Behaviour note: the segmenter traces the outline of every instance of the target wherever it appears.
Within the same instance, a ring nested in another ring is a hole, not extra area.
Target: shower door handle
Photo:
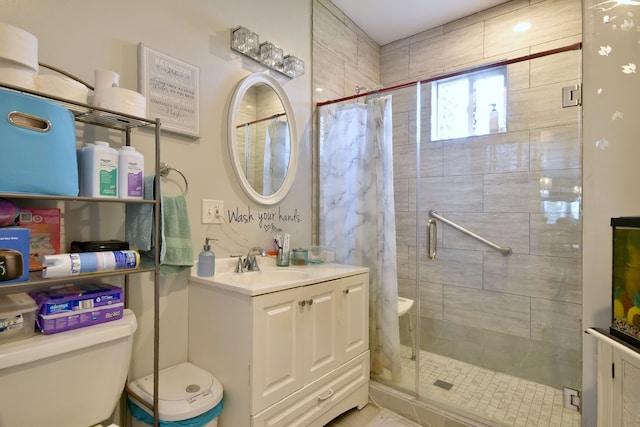
[[[437,254],[437,222],[430,218],[427,222],[426,230],[427,238],[426,236],[427,244],[427,259],[431,260],[435,259]],[[433,250],[432,247],[432,241],[433,243]]]

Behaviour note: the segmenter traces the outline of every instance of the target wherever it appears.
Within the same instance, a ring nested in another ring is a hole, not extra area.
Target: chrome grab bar
[[[481,242],[489,246],[499,252],[503,255],[509,255],[512,253],[512,249],[509,247],[504,247],[497,244],[486,239],[458,224],[442,216],[433,210],[429,210],[428,215],[432,218],[436,219]]]
[[[427,259],[431,260],[435,259],[437,255],[437,222],[433,219],[429,219],[427,222],[426,232],[427,234]],[[433,240],[433,251],[431,246]],[[434,233],[432,234],[432,229]]]

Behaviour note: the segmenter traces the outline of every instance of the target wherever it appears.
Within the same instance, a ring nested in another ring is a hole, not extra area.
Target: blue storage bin
[[[71,196],[78,196],[78,173],[75,138],[75,127],[73,114],[67,109],[53,102],[34,96],[0,88],[0,192],[26,193]]]

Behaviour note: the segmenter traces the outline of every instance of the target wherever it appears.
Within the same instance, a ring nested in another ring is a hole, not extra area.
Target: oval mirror
[[[228,138],[229,150],[234,171],[245,193],[254,201],[266,205],[270,205],[280,202],[287,194],[293,182],[298,157],[295,126],[292,109],[284,90],[277,80],[265,73],[255,73],[240,81],[234,92],[229,109]]]

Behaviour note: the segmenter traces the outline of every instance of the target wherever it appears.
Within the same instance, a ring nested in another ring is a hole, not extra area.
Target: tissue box
[[[35,302],[27,293],[22,292],[20,293],[0,293],[0,344],[12,341],[28,338],[34,334],[35,316],[37,306]]]
[[[24,281],[28,280],[29,276],[29,247],[30,233],[29,229],[21,227],[13,227],[8,227],[0,228],[0,285],[8,283]]]
[[[29,294],[36,302],[38,306],[36,324],[42,333],[49,334],[70,330],[119,319],[123,316],[124,303],[123,290],[119,287],[107,284],[72,284],[31,291]]]
[[[29,271],[38,271],[42,270],[42,255],[60,254],[60,209],[54,208],[22,208],[21,206],[19,216],[19,225],[30,230],[30,246]]]

